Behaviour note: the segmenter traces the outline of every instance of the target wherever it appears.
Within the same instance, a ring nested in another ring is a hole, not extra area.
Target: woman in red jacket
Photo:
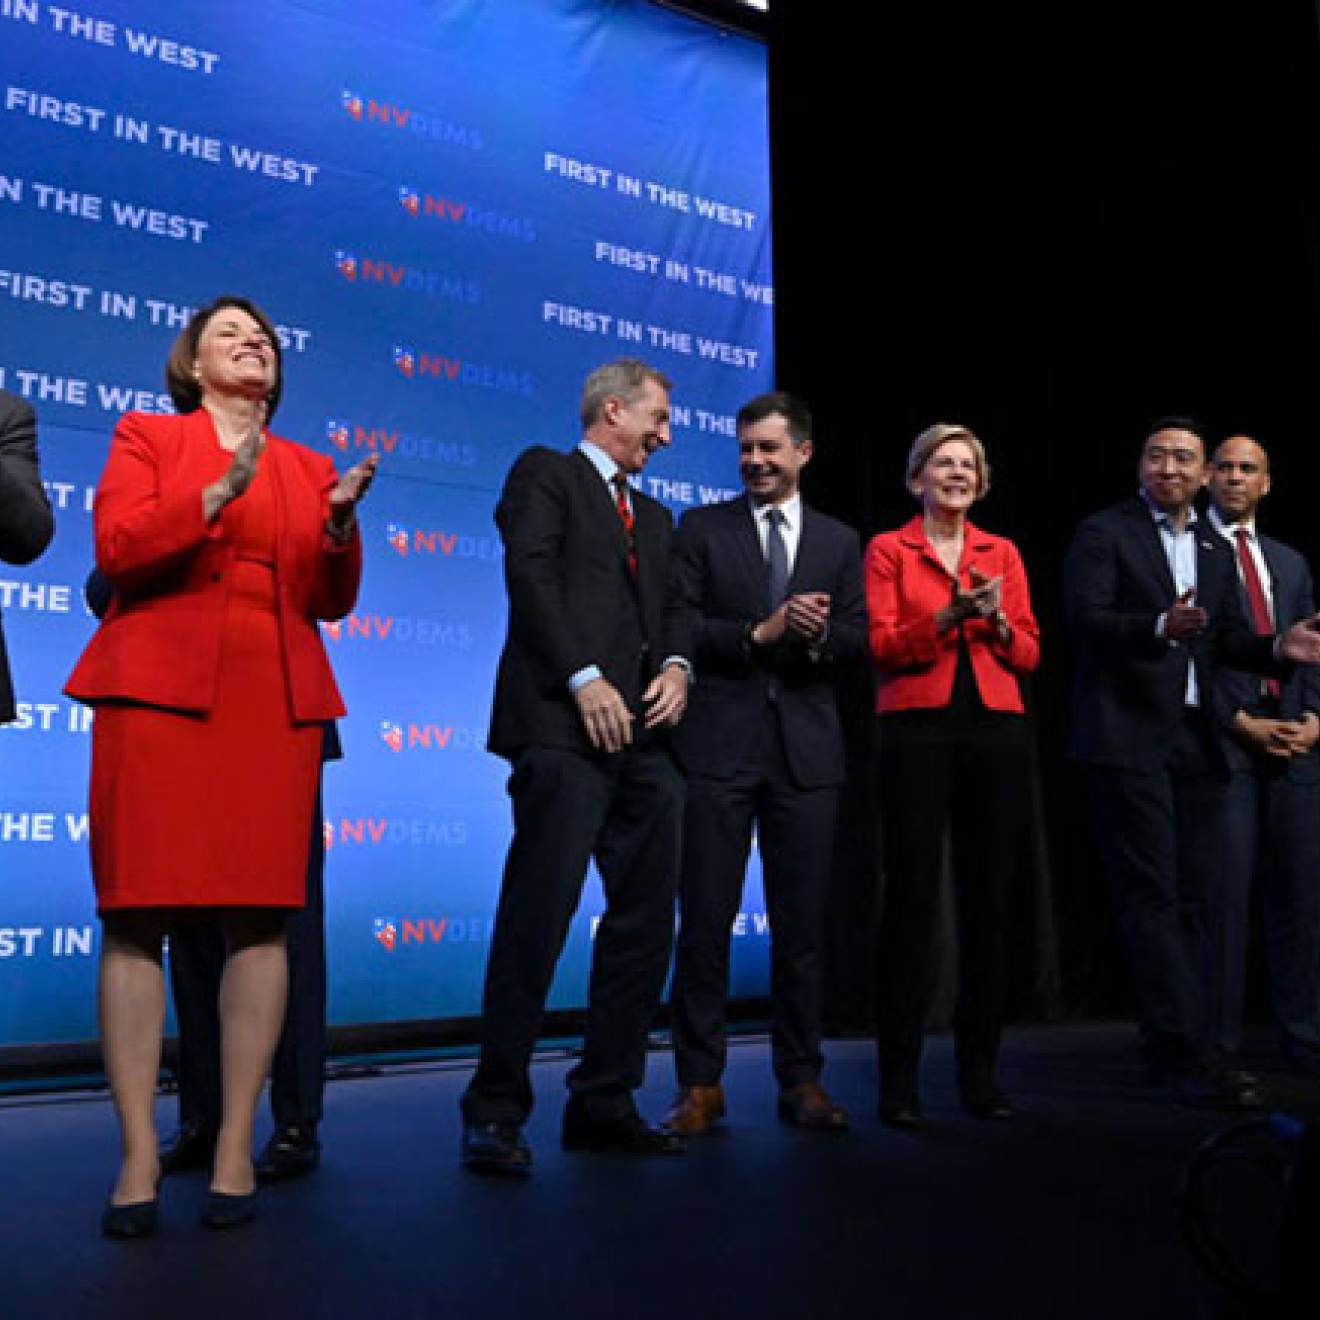
[[[179,415],[126,414],[116,429],[93,509],[97,564],[114,586],[113,602],[67,683],[66,692],[94,707],[90,803],[92,866],[103,929],[100,981],[102,1045],[123,1139],[122,1165],[102,1222],[109,1236],[142,1236],[155,1228],[158,1165],[153,1103],[164,1017],[162,933],[188,916],[219,917],[227,933],[228,955],[220,990],[224,1107],[204,1219],[216,1228],[246,1221],[256,1211],[251,1146],[255,1108],[282,1025],[286,980],[284,917],[305,902],[304,878],[324,722],[345,713],[316,622],[345,615],[355,600],[362,562],[355,509],[374,475],[374,458],[337,477],[330,460],[265,430],[282,390],[278,334],[266,314],[244,298],[224,297],[196,313],[172,347],[165,375]]]
[[[881,814],[885,884],[879,971],[879,1041],[882,1121],[909,1130],[922,1125],[917,1078],[932,977],[932,955],[946,831],[951,834],[960,950],[958,1003],[955,1022],[958,1080],[964,1108],[977,1117],[1007,1120],[1015,1112],[997,1085],[996,1066],[1005,990],[1005,936],[1010,885],[1019,859],[1025,821],[1028,757],[1020,677],[1036,668],[1039,638],[1021,558],[1011,541],[984,533],[967,519],[968,509],[989,489],[989,470],[980,440],[964,427],[940,424],[920,434],[908,454],[907,483],[923,510],[903,527],[874,537],[865,554],[865,573],[871,648],[878,674]]]

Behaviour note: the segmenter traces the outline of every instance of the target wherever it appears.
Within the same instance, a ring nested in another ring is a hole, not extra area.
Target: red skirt
[[[90,805],[92,866],[99,911],[133,908],[244,907],[304,907],[305,877],[322,741],[322,726],[292,724],[275,605],[275,578],[271,564],[240,558],[233,563],[217,691],[211,712],[199,715],[128,703],[99,704],[93,720]]]

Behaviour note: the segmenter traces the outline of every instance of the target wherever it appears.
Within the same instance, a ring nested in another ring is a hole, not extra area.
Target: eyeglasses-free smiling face
[[[266,332],[252,316],[238,307],[221,307],[205,324],[198,339],[195,363],[196,378],[203,393],[235,394],[261,399],[270,394],[277,381],[277,358],[275,348]]]
[[[912,481],[912,491],[927,511],[948,514],[964,514],[980,495],[981,480],[975,452],[966,440],[951,437],[935,449]]]
[[[791,498],[799,488],[801,471],[811,457],[812,445],[809,439],[796,445],[789,431],[788,419],[783,414],[772,414],[760,421],[742,428],[738,435],[740,471],[745,488],[757,504],[779,504]]]
[[[670,444],[670,395],[657,381],[647,378],[640,394],[630,402],[620,396],[608,396],[602,407],[602,417],[609,427],[602,445],[624,472],[633,475],[641,472],[652,453]]]
[[[1166,513],[1177,513],[1189,507],[1198,491],[1205,485],[1209,475],[1202,440],[1194,431],[1177,428],[1166,428],[1152,434],[1146,441],[1140,458],[1138,474],[1141,487],[1153,505]]]

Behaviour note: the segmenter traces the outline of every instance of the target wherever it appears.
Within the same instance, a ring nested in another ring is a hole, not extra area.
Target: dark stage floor
[[[931,1041],[925,1096],[930,1131],[917,1137],[892,1133],[877,1122],[872,1049],[863,1042],[832,1042],[827,1081],[855,1118],[848,1136],[801,1133],[777,1123],[764,1040],[740,1041],[730,1050],[730,1116],[720,1134],[694,1143],[686,1157],[656,1160],[562,1153],[556,1140],[567,1060],[549,1057],[535,1069],[540,1106],[529,1127],[537,1171],[527,1183],[483,1180],[458,1170],[458,1099],[469,1065],[414,1066],[328,1086],[324,1165],[306,1181],[265,1190],[257,1224],[224,1235],[197,1223],[206,1183],[200,1174],[170,1179],[163,1190],[161,1232],[151,1241],[116,1244],[98,1236],[98,1216],[114,1164],[114,1116],[104,1096],[62,1095],[0,1104],[0,1315],[7,1317],[239,1317],[610,1317],[1010,1317],[1014,1320],[1217,1316],[1217,1295],[1180,1241],[1176,1210],[1180,1172],[1199,1143],[1232,1119],[1178,1108],[1144,1085],[1132,1056],[1130,1027],[1107,1025],[1022,1029],[1009,1034],[1003,1079],[1025,1111],[1014,1124],[990,1125],[964,1117],[954,1102],[950,1041]],[[642,1107],[656,1116],[670,1098],[671,1059],[655,1052]],[[1320,1087],[1277,1083],[1274,1096],[1293,1110],[1320,1110]],[[1256,1213],[1250,1189],[1227,1198],[1260,1228],[1270,1213]],[[173,1099],[159,1105],[162,1131],[173,1126]]]

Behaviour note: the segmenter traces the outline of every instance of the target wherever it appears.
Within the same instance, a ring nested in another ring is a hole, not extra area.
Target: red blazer
[[[96,562],[116,588],[112,604],[65,686],[68,695],[90,704],[107,699],[123,699],[205,713],[214,701],[233,550],[219,519],[208,525],[203,516],[202,490],[214,477],[215,431],[208,412],[202,409],[182,416],[127,413],[118,424],[93,506]],[[361,544],[357,533],[341,547],[324,533],[329,493],[337,480],[331,460],[293,442],[270,435],[261,459],[274,479],[276,530],[275,568],[282,658],[295,721],[325,721],[346,713],[315,620],[341,618],[353,606],[361,575]]]
[[[951,699],[958,649],[957,628],[938,636],[934,614],[950,603],[954,582],[928,541],[920,515],[901,528],[875,536],[866,549],[864,565],[871,651],[878,670],[877,708],[878,712],[941,707]],[[1002,576],[1002,607],[1012,629],[1008,647],[1001,645],[990,620],[972,618],[963,625],[977,688],[987,709],[1021,713],[1024,709],[1017,675],[1034,671],[1039,661],[1039,629],[1031,608],[1027,579],[1020,555],[1011,541],[986,533],[966,522],[964,544],[957,579],[969,589],[971,567],[988,577]]]

